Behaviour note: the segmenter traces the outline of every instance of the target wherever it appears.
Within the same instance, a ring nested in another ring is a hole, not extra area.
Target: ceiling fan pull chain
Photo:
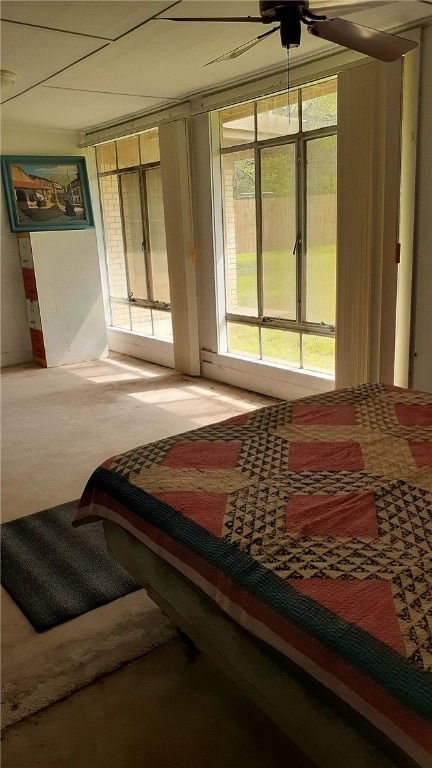
[[[288,117],[289,125],[291,122],[291,116],[290,93],[290,50],[291,49],[287,48],[287,88],[288,110]]]

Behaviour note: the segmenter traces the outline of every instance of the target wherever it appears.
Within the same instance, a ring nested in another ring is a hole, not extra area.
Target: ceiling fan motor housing
[[[308,0],[260,0],[259,5],[259,12],[263,19],[263,23],[270,23],[273,21],[280,21],[283,14],[292,9],[297,13],[299,7],[304,7],[306,11],[309,4]]]
[[[306,0],[287,0],[285,3],[280,0],[264,0],[259,3],[260,14],[264,23],[269,23],[280,22],[280,33],[282,46],[286,48],[296,47],[300,45],[301,33],[301,17],[300,8],[307,11],[308,3]]]

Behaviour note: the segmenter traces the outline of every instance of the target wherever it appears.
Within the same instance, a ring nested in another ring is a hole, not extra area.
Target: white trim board
[[[289,370],[268,365],[259,361],[251,361],[228,355],[218,354],[203,350],[201,354],[201,376],[245,389],[284,400],[292,400],[331,391],[335,388],[334,379],[325,375]]]
[[[124,330],[111,327],[107,328],[109,350],[115,352],[146,361],[155,364],[174,369],[174,355],[173,344],[169,342],[140,335]]]

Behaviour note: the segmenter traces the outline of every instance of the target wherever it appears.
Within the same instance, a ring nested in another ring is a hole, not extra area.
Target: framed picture
[[[66,157],[50,156],[46,157],[34,156],[2,156],[1,160],[3,180],[11,232],[26,232],[90,228],[94,226],[85,160],[79,156]]]

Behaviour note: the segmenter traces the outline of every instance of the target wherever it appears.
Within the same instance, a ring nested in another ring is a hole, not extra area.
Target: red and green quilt
[[[81,499],[75,525],[105,516],[127,529],[199,587],[236,621],[315,676],[423,766],[427,764],[432,745],[432,395],[383,385],[365,385],[292,402],[280,403],[140,447],[109,459],[92,474]]]

